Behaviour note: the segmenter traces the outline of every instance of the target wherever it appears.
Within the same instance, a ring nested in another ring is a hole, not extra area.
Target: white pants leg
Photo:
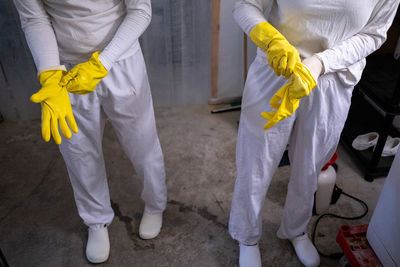
[[[291,175],[282,223],[277,235],[282,238],[290,238],[298,235],[306,231],[306,227],[311,217],[313,198],[319,171],[332,155],[335,150],[348,112],[352,90],[339,87],[333,75],[327,75],[320,79],[318,87],[314,89],[311,95],[301,101],[299,109],[290,117],[278,123],[272,128],[265,132],[262,125],[267,122],[260,116],[260,112],[271,110],[269,103],[272,96],[285,82],[282,78],[276,77],[264,58],[258,56],[250,68],[242,102],[242,110],[237,145],[237,169],[238,175],[236,180],[229,225],[229,231],[233,238],[244,244],[251,245],[257,243],[261,235],[262,229],[262,216],[261,211],[265,197],[273,175],[279,163],[290,138],[290,145]]]
[[[303,99],[296,114],[296,121],[291,136],[289,148],[289,157],[291,165],[291,174],[281,224],[277,234],[279,238],[293,238],[307,232],[307,226],[312,215],[312,211],[314,200],[314,194],[317,188],[318,177],[323,166],[331,159],[337,148],[341,133],[345,123],[351,102],[352,88],[343,88],[336,79],[335,74],[329,74],[321,77],[318,81],[318,86],[312,92],[309,97]]]
[[[148,213],[161,213],[165,210],[167,198],[167,193],[165,181],[165,173],[163,155],[157,133],[156,125],[150,88],[144,60],[141,49],[136,54],[128,58],[118,62],[118,71],[114,71],[114,67],[109,75],[103,80],[103,84],[107,89],[108,94],[104,98],[102,102],[102,107],[110,120],[122,146],[133,165],[143,185],[141,196],[145,203],[145,208]]]
[[[267,121],[260,116],[260,112],[271,110],[269,100],[278,89],[286,83],[285,79],[276,77],[272,69],[266,70],[270,67],[258,56],[250,67],[244,91],[242,102],[242,107],[236,151],[237,179],[236,179],[229,224],[229,231],[232,237],[241,243],[247,245],[253,245],[258,242],[261,235],[262,227],[262,216],[261,211],[267,191],[274,173],[284,152],[289,139],[294,117],[290,117],[285,120],[278,123],[268,131],[263,131],[263,126]]]
[[[78,134],[73,134],[70,139],[63,138],[61,145],[59,147],[67,167],[78,211],[85,224],[92,228],[98,228],[104,225],[110,224],[114,216],[111,206],[108,186],[102,148],[102,140],[105,121],[104,113],[102,112],[99,94],[101,90],[97,90],[93,94],[81,95],[69,94],[73,112],[79,129]]]
[[[140,50],[134,55],[119,61],[115,64],[107,76],[99,84],[94,93],[86,95],[78,95],[70,94],[71,103],[80,133],[74,135],[69,139],[64,138],[60,148],[67,166],[79,214],[87,225],[92,228],[111,223],[114,214],[110,204],[110,200],[101,145],[104,126],[104,112],[108,116],[126,153],[133,164],[139,177],[143,183],[142,199],[144,200],[146,208],[150,213],[161,213],[166,207],[166,190],[163,157],[156,129],[152,101],[143,56]]]

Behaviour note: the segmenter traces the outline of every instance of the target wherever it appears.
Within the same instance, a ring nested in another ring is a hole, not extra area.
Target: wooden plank
[[[211,98],[218,98],[218,79],[219,57],[219,41],[220,19],[220,0],[212,0],[212,10],[211,33]]]

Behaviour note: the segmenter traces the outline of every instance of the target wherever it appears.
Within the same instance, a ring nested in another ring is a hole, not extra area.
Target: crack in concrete
[[[218,221],[218,216],[209,212],[207,207],[198,207],[191,205],[186,205],[183,203],[179,201],[174,200],[170,200],[169,199],[168,204],[174,205],[179,207],[179,212],[184,212],[182,213],[188,212],[192,212],[197,214],[203,218],[211,222],[212,222],[216,225],[225,229],[229,228],[228,227],[227,225],[222,223]]]
[[[221,200],[220,202],[214,193],[212,193],[212,194],[215,199],[215,201],[218,205],[223,213],[225,213],[225,211],[222,206],[221,204]]]
[[[137,234],[133,229],[132,224],[131,224],[133,220],[140,221],[141,217],[141,214],[136,212],[133,216],[134,218],[122,214],[118,203],[113,201],[114,200],[109,200],[111,201],[111,205],[114,211],[115,215],[120,221],[124,223],[129,239],[133,242],[134,246],[134,250],[146,250],[150,249],[154,250],[155,246],[153,242],[148,240],[145,241],[139,238]]]

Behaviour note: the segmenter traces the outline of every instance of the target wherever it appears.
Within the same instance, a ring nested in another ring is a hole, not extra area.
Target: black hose
[[[342,258],[341,257],[345,254],[341,253],[326,254],[320,251],[316,245],[315,240],[315,236],[318,224],[322,218],[327,217],[331,217],[343,219],[348,220],[357,220],[363,218],[367,214],[369,209],[367,204],[363,201],[342,191],[341,193],[346,196],[355,200],[361,204],[363,206],[364,210],[363,214],[353,217],[342,216],[340,215],[330,213],[326,213],[319,216],[315,223],[312,235],[312,242],[320,255],[324,257],[336,259]]]

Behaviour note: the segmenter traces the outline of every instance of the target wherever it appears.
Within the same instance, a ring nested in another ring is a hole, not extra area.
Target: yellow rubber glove
[[[278,91],[273,97],[270,102],[271,105],[275,110],[267,112],[262,112],[261,115],[264,118],[269,121],[263,126],[265,130],[272,128],[275,124],[291,115],[298,108],[300,100],[298,99],[292,99],[288,97],[289,92],[289,88],[291,85],[292,81],[291,81],[280,89]]]
[[[289,91],[288,96],[289,98],[300,99],[304,97],[309,95],[316,85],[316,81],[310,70],[303,64],[301,63],[297,63],[299,64],[296,64],[294,72],[291,78],[293,81],[293,85],[289,87]]]
[[[49,70],[41,73],[38,77],[42,87],[37,93],[31,96],[30,100],[35,103],[41,103],[42,115],[42,137],[47,143],[50,139],[51,134],[56,144],[61,144],[61,137],[58,130],[58,123],[62,133],[66,138],[70,138],[72,134],[69,128],[76,134],[78,130],[73,114],[67,90],[58,84],[66,71],[62,70]],[[66,122],[67,119],[68,125]]]
[[[99,52],[94,52],[88,61],[77,65],[68,72],[62,79],[60,85],[65,86],[69,92],[77,94],[86,94],[90,93],[94,91],[98,83],[106,76],[107,76],[108,72],[99,59]]]
[[[270,102],[271,107],[276,110],[268,112],[262,112],[261,116],[269,121],[264,125],[264,129],[269,129],[275,125],[278,122],[288,117],[293,114],[298,107],[300,102],[301,98],[309,95],[312,89],[316,87],[316,82],[307,67],[300,63],[297,63],[294,70],[289,83],[280,88],[271,99]]]
[[[287,79],[289,79],[294,70],[297,63],[302,63],[298,52],[296,48],[289,43],[283,35],[270,24],[266,21],[258,24],[253,28],[249,35],[252,41],[259,47],[267,53],[267,57],[269,64],[276,74],[278,76],[283,75]]]

